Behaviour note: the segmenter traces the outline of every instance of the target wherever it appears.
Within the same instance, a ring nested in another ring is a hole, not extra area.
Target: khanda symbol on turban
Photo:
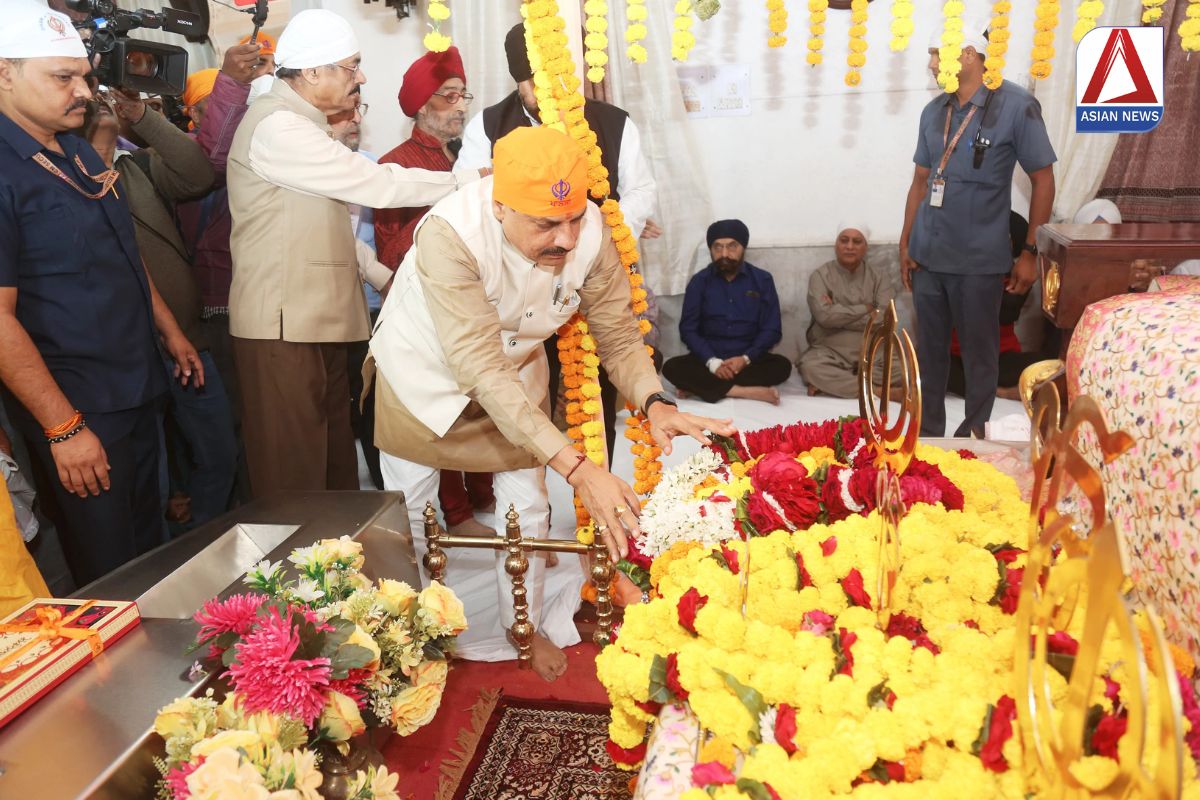
[[[551,190],[554,197],[559,201],[565,201],[571,190],[571,184],[565,180],[560,180],[553,185]]]

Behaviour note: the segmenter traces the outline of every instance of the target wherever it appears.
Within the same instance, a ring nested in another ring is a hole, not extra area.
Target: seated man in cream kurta
[[[421,530],[422,508],[437,497],[439,469],[494,472],[498,514],[514,503],[526,536],[545,537],[550,529],[545,465],[564,475],[583,501],[615,559],[627,553],[626,535],[638,535],[639,500],[627,484],[579,454],[548,418],[547,363],[542,342],[579,310],[587,316],[602,361],[621,394],[647,411],[657,442],[669,453],[671,437],[683,433],[705,443],[704,429],[730,435],[729,423],[680,413],[665,395],[642,341],[631,307],[629,281],[598,208],[587,200],[586,156],[574,139],[548,127],[520,127],[495,143],[495,176],[470,185],[434,206],[417,228],[413,245],[401,264],[371,340],[371,353],[378,368],[376,439],[386,488],[404,491],[414,532]],[[459,639],[458,654],[469,659],[491,661],[513,659],[517,653],[506,634],[513,621],[510,580],[503,568],[504,553],[451,549],[446,579],[466,605],[469,628]],[[563,558],[555,568],[534,556],[526,580],[531,621],[534,625],[533,668],[549,681],[566,670],[563,648],[580,641],[573,622],[586,572],[579,557]]]
[[[873,311],[884,312],[896,294],[891,282],[881,271],[871,268],[867,260],[869,229],[862,223],[839,224],[835,247],[835,260],[825,263],[810,276],[807,298],[813,320],[807,332],[810,348],[801,355],[798,367],[811,396],[822,394],[846,398],[857,397],[859,392],[858,368],[864,332]],[[876,365],[876,384],[882,381],[882,363]],[[894,384],[899,386],[900,376],[896,369]]]

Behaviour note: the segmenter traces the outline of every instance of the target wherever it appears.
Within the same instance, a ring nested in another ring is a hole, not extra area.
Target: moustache
[[[66,110],[65,113],[69,114],[79,109],[87,109],[88,105],[88,101],[83,99],[77,99],[70,104]]]
[[[726,257],[721,257],[715,262],[719,270],[726,271],[736,269],[740,264],[742,260]]]
[[[570,251],[564,248],[558,247],[551,247],[542,251],[541,255],[548,257],[559,257],[567,255]]]

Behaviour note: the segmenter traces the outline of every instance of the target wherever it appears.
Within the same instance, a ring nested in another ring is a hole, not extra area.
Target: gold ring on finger
[[[618,517],[619,516],[624,515],[628,509],[623,506],[619,505],[614,508],[614,511]]]

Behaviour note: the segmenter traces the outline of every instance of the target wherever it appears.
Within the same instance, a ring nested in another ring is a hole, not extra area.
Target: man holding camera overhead
[[[130,211],[116,184],[117,176],[85,141],[65,132],[81,127],[91,92],[85,79],[90,70],[85,47],[68,17],[31,0],[6,5],[0,36],[0,343],[0,393],[13,423],[27,440],[38,471],[43,473],[39,494],[56,500],[52,509],[69,566],[78,585],[89,583],[160,543],[163,529],[158,486],[159,442],[156,407],[167,386],[155,339],[160,334],[182,380],[203,384],[201,361],[148,278],[136,244]]]

